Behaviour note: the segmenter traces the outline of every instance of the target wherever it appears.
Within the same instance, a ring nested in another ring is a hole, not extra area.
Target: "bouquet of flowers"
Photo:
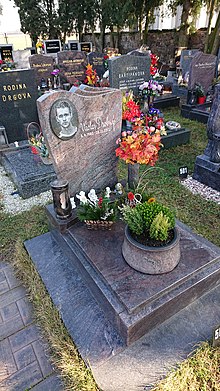
[[[99,78],[97,74],[96,70],[94,70],[91,64],[88,64],[86,67],[86,73],[85,71],[86,76],[85,83],[91,86],[96,86],[99,80]]]
[[[140,94],[142,96],[159,96],[162,90],[163,86],[158,83],[159,82],[152,80],[150,80],[145,82],[139,86]]]
[[[29,142],[31,146],[31,150],[33,154],[38,154],[43,157],[49,157],[49,153],[44,140],[44,137],[42,133],[37,133],[39,134],[33,135],[29,138]]]
[[[16,68],[16,64],[12,59],[8,58],[4,59],[6,60],[0,60],[0,71],[10,71],[8,70],[14,69]]]
[[[136,118],[140,117],[141,114],[139,105],[135,103],[133,96],[133,92],[131,91],[123,93],[122,102],[122,119],[130,122],[134,122]]]
[[[158,63],[159,57],[152,53],[150,53],[151,60],[150,71],[151,76],[155,76],[155,75],[158,71]]]
[[[81,192],[75,196],[80,200],[80,204],[77,210],[77,216],[80,221],[88,222],[90,223],[95,221],[104,222],[115,221],[117,217],[117,207],[115,202],[110,199],[111,191],[109,187],[105,187],[107,188],[102,192],[102,196],[98,197],[94,189],[90,190],[87,197],[84,191],[79,191]]]

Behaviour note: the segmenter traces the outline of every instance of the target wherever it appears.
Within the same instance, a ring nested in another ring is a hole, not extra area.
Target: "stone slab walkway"
[[[32,307],[28,300],[26,291],[19,280],[15,278],[11,265],[0,261],[0,391],[26,391],[30,389],[33,391],[60,391],[64,389],[60,379],[52,367],[47,352],[48,346],[41,336],[39,330],[34,321]]]

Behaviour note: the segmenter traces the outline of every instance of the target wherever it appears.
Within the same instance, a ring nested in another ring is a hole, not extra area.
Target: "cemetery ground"
[[[42,206],[35,206],[31,210],[15,215],[5,214],[0,197],[0,231],[1,261],[12,262],[17,275],[28,290],[30,300],[33,304],[35,317],[51,349],[51,358],[55,366],[59,370],[68,389],[82,391],[94,391],[98,389],[90,371],[85,365],[79,355],[61,320],[57,311],[53,305],[49,296],[31,261],[23,248],[23,241],[40,235],[48,231],[46,215]],[[166,120],[173,120],[180,122],[182,126],[191,129],[191,143],[170,149],[161,151],[157,167],[148,169],[145,177],[146,191],[165,204],[176,209],[176,217],[191,228],[197,233],[201,235],[216,245],[220,247],[220,232],[219,228],[220,210],[220,204],[207,200],[199,195],[191,193],[179,180],[178,171],[180,166],[188,166],[189,172],[193,172],[196,156],[202,154],[207,142],[206,129],[205,125],[180,117],[178,109],[171,109],[164,112]],[[220,348],[213,348],[210,342],[204,342],[192,356],[186,360],[160,384],[154,387],[156,391],[199,391],[203,390],[210,391],[220,390]],[[119,168],[120,180],[126,176],[126,166],[120,162]]]

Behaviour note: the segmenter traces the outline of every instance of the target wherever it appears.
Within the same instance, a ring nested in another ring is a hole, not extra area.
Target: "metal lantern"
[[[68,190],[69,184],[67,181],[63,180],[56,180],[51,183],[51,192],[52,190],[54,208],[57,218],[62,219],[66,219],[70,217],[72,213],[72,208]]]

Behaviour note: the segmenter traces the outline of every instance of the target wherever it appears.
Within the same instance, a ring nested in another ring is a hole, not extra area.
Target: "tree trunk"
[[[95,36],[94,29],[92,29],[92,38],[93,46],[93,50],[96,51],[96,40]]]
[[[146,44],[147,44],[148,35],[149,19],[149,10],[148,13],[146,13],[145,25],[143,33],[143,37],[142,41],[144,41],[141,43]]]
[[[220,12],[219,12],[218,16],[214,30],[212,34],[212,41],[210,47],[211,45],[210,52],[212,54],[217,55],[218,50],[220,43]]]
[[[207,11],[209,15],[207,30],[205,41],[204,52],[207,53],[208,53],[209,43],[211,32],[211,24],[214,12],[215,4],[216,4],[216,0],[211,0],[211,2],[209,8],[208,7]]]
[[[190,25],[189,21],[189,17],[191,13],[191,4],[190,0],[186,0],[188,1],[183,2],[183,6],[181,18],[181,26],[179,32],[179,42],[178,46],[181,47],[188,47],[189,35],[189,29]]]
[[[106,26],[105,24],[101,24],[100,28],[101,34],[100,33],[101,48],[102,50],[100,51],[103,51],[105,47],[105,32]]]

